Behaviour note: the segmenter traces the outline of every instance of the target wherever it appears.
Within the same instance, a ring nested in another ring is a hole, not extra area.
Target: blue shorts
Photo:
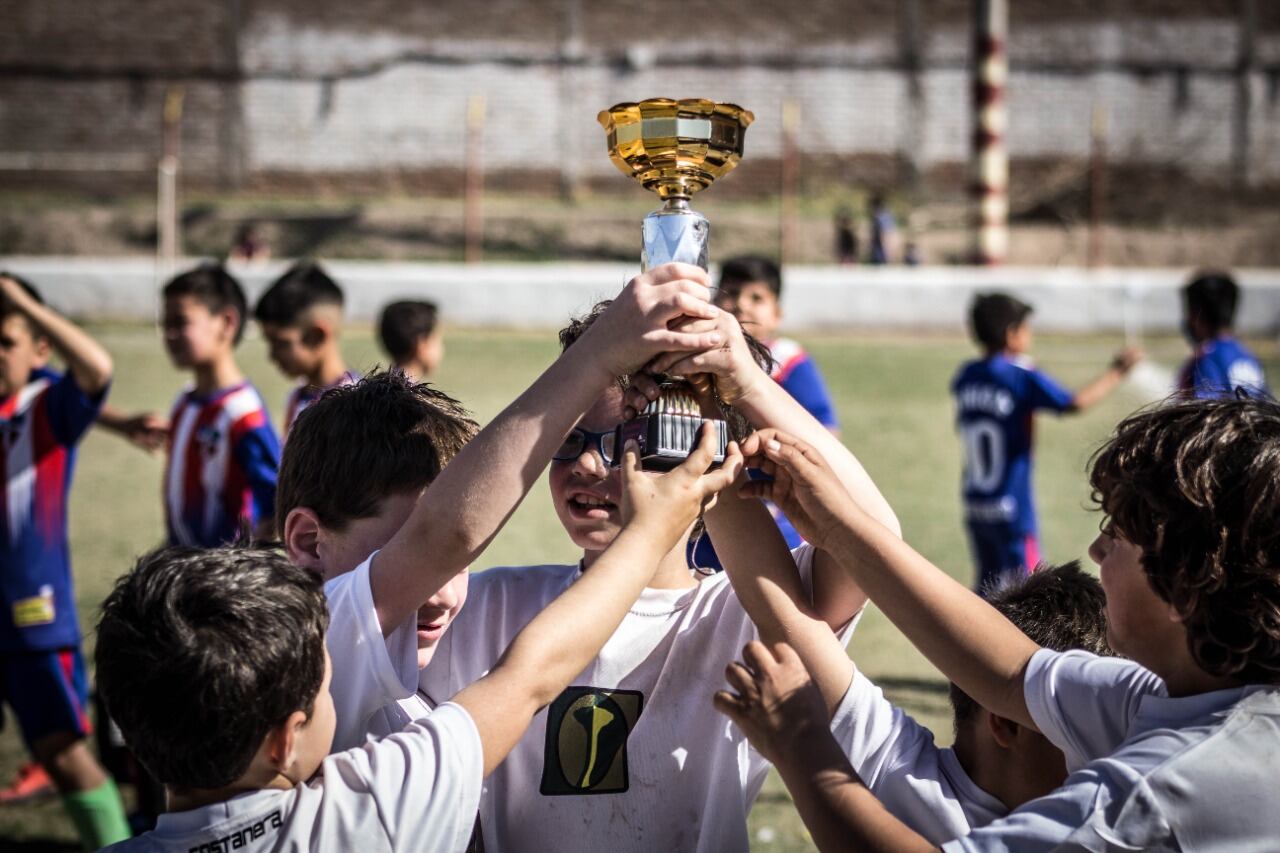
[[[54,650],[21,652],[0,652],[0,700],[9,705],[18,721],[24,741],[29,746],[47,736],[67,732],[85,736],[92,730],[88,715],[88,681],[83,657],[78,646]]]
[[[1036,534],[1018,530],[1007,524],[968,522],[967,526],[973,558],[978,569],[975,591],[981,594],[1023,577],[1030,573],[1039,564],[1039,548]]]

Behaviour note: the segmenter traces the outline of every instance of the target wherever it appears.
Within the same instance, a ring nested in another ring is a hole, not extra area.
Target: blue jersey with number
[[[1073,393],[1031,365],[1029,361],[998,355],[963,365],[951,387],[957,403],[957,426],[963,443],[964,457],[963,494],[966,520],[972,523],[996,523],[1010,525],[1014,533],[1032,533],[1037,525],[1031,483],[1033,417],[1036,410],[1067,411],[1072,405]]]
[[[1270,394],[1261,365],[1256,357],[1235,338],[1224,336],[1198,344],[1194,354],[1184,365],[1179,381],[1179,396],[1199,399],[1220,397],[1233,395],[1238,387],[1253,393]]]

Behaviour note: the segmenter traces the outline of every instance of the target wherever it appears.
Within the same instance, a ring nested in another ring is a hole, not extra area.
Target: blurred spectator
[[[404,300],[388,304],[382,311],[378,326],[380,339],[384,349],[399,368],[415,381],[421,381],[435,372],[444,356],[444,345],[441,332],[438,326],[438,309],[434,303],[427,301]]]
[[[881,194],[872,195],[870,206],[870,221],[871,229],[869,262],[874,265],[890,264],[896,254],[899,237],[896,221]]]
[[[844,265],[858,263],[858,240],[852,217],[851,210],[846,206],[842,206],[836,210],[834,221],[835,229],[835,251],[837,263]]]
[[[905,245],[903,257],[904,264],[911,266],[919,266],[922,262],[922,260],[918,245],[913,241],[908,241]]]
[[[237,231],[228,258],[231,263],[262,263],[271,259],[271,250],[269,245],[263,237],[259,226],[253,222],[246,222],[241,225]]]

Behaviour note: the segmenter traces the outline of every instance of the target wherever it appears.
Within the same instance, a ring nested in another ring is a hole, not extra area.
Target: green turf
[[[824,370],[841,417],[845,442],[860,456],[899,514],[906,539],[948,572],[968,582],[972,572],[962,532],[957,495],[960,463],[947,387],[958,362],[971,356],[970,346],[959,337],[803,336]],[[159,542],[163,534],[160,495],[161,457],[148,457],[117,438],[94,431],[84,442],[71,502],[72,545],[81,620],[88,632],[105,591],[136,555]],[[1118,418],[1144,401],[1144,397],[1127,386],[1095,411],[1076,418],[1043,418],[1039,424],[1036,473],[1044,558],[1051,561],[1083,560],[1096,528],[1084,475],[1087,458]],[[482,421],[488,420],[555,356],[554,335],[451,330],[447,338],[448,353],[437,383],[471,407]],[[865,672],[885,685],[890,696],[930,725],[944,742],[951,740],[944,684],[935,671],[873,607],[861,623],[849,649]],[[117,359],[117,378],[110,402],[124,409],[166,409],[184,378],[167,365],[154,329],[114,326],[94,329]],[[535,563],[574,559],[573,548],[558,526],[543,483],[519,510],[481,565]],[[31,805],[0,807],[0,847],[22,850],[57,850],[75,838],[56,800]],[[773,777],[751,816],[752,845],[763,852],[811,849],[783,787]],[[1035,352],[1042,366],[1069,384],[1083,383],[1105,364],[1116,341],[1099,338],[1040,337]],[[277,418],[288,385],[265,360],[263,342],[251,337],[242,345],[241,364],[261,389]],[[0,735],[0,781],[7,781],[24,756],[12,719]],[[346,347],[351,362],[365,370],[380,360],[367,329],[349,331]],[[1149,346],[1157,362],[1173,366],[1184,354],[1184,344],[1170,337]],[[1279,375],[1275,347],[1257,341],[1273,377]]]

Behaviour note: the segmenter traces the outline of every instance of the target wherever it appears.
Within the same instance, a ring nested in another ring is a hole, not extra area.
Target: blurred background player
[[[379,338],[382,346],[397,367],[412,380],[420,381],[432,375],[438,368],[443,359],[445,351],[442,333],[438,327],[438,308],[433,302],[418,300],[402,300],[390,303],[383,308],[378,324]]]
[[[0,428],[3,432],[6,521],[0,530],[0,694],[16,716],[25,744],[58,791],[86,849],[92,850],[130,836],[118,789],[89,750],[85,737],[91,731],[87,710],[88,679],[80,649],[80,633],[72,585],[67,527],[67,503],[77,444],[97,416],[112,376],[112,359],[90,336],[42,304],[36,289],[10,275],[0,273]],[[61,375],[47,368],[51,349],[65,361],[67,372]],[[29,770],[20,776],[17,787],[38,788],[41,780]]]
[[[242,337],[247,307],[240,284],[220,265],[205,265],[173,278],[162,290],[164,343],[175,366],[192,371],[195,383],[180,394],[172,410],[168,459],[163,484],[168,543],[212,548],[237,540],[244,525],[261,537],[271,536],[280,453],[279,441],[260,393],[238,368],[233,352]]]
[[[1232,331],[1239,295],[1239,288],[1229,273],[1222,271],[1199,271],[1183,289],[1184,332],[1193,344],[1193,353],[1182,368],[1178,384],[1179,397],[1204,398],[1232,395],[1238,388],[1270,395],[1261,364],[1253,353],[1235,338]]]
[[[716,305],[736,316],[746,333],[768,346],[773,361],[770,376],[825,427],[838,437],[839,426],[835,408],[817,364],[797,341],[777,336],[782,317],[781,300],[782,283],[780,269],[772,260],[759,256],[738,256],[724,262],[716,294]],[[720,564],[707,537],[699,537],[690,556],[691,563],[698,566],[718,568]],[[791,548],[798,547],[803,540],[781,513],[770,504],[770,509]]]
[[[1103,373],[1075,393],[1036,368],[1029,357],[1032,341],[1029,305],[1003,293],[976,295],[971,307],[971,333],[984,354],[981,358],[962,365],[951,386],[957,405],[957,427],[962,440],[964,464],[962,489],[966,524],[978,573],[975,588],[984,593],[1011,577],[1020,577],[1040,562],[1031,473],[1034,413],[1045,409],[1059,414],[1081,412],[1095,405],[1113,391],[1141,356],[1141,351],[1129,347],[1118,352]]]
[[[351,383],[359,378],[359,374],[349,369],[339,346],[344,300],[342,290],[317,262],[300,261],[275,280],[261,296],[253,311],[267,341],[269,357],[287,377],[301,379],[300,384],[288,395],[283,429],[285,437],[299,413],[329,388]]]

